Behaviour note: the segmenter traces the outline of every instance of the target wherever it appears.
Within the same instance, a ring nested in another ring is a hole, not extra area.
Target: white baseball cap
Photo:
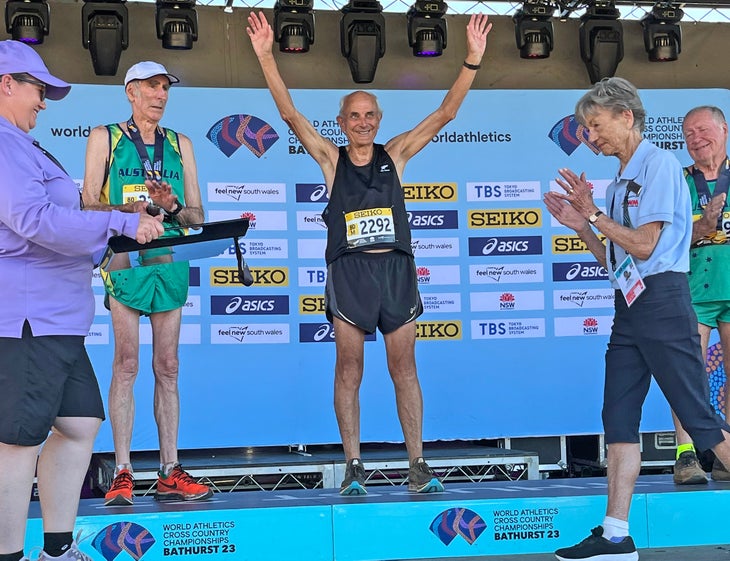
[[[143,61],[135,64],[127,71],[124,82],[125,87],[130,82],[136,80],[143,80],[160,75],[165,75],[169,80],[171,84],[179,83],[179,79],[175,76],[169,73],[163,65],[152,61]]]

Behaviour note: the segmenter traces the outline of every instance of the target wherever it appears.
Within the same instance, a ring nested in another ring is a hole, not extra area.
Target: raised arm
[[[416,154],[449,122],[454,119],[474,80],[477,70],[466,66],[479,67],[486,48],[487,37],[493,25],[488,22],[488,16],[481,14],[476,14],[471,16],[466,28],[467,52],[465,60],[455,81],[439,107],[414,128],[391,139],[386,145],[386,150],[393,160],[400,175],[408,160]]]
[[[282,79],[272,51],[274,37],[273,30],[262,12],[255,13],[251,12],[248,17],[248,26],[246,30],[264,75],[268,87],[282,119],[288,124],[307,151],[321,167],[329,187],[334,177],[335,168],[338,156],[338,148],[330,141],[321,136],[306,118],[296,109],[287,87]]]

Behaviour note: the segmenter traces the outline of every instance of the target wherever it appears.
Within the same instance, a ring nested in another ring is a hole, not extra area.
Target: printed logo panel
[[[421,295],[424,311],[432,313],[456,313],[461,312],[461,293],[422,293]]]
[[[219,296],[211,296],[211,315],[285,315],[289,314],[289,296],[285,295],[275,295]]]
[[[456,183],[446,183],[444,184],[435,183],[431,184],[402,184],[405,202],[454,202],[458,200],[458,191]]]
[[[608,273],[606,269],[595,261],[590,262],[565,262],[552,264],[552,271],[553,281],[558,282],[585,281],[604,281],[608,280]]]
[[[555,333],[556,337],[567,336],[609,335],[613,321],[613,316],[585,316],[581,317],[558,317],[554,318],[554,325]]]
[[[420,265],[416,267],[418,284],[423,286],[438,285],[448,285],[452,284],[456,285],[460,284],[460,270],[458,265]]]
[[[211,332],[211,344],[278,344],[289,343],[289,324],[285,323],[275,323],[267,324],[257,323],[255,324],[240,324],[236,325],[228,324],[211,324],[210,328]]]
[[[496,256],[509,255],[537,255],[542,254],[542,236],[518,236],[508,237],[500,236],[498,237],[469,237],[468,239],[470,256],[488,256],[492,255]]]
[[[545,318],[525,318],[521,319],[497,320],[483,319],[471,320],[471,332],[472,339],[497,339],[520,338],[530,338],[545,337]]]
[[[308,343],[331,343],[335,342],[335,334],[333,325],[328,322],[322,322],[318,323],[299,323],[299,342]],[[376,333],[365,334],[365,341],[376,341]]]
[[[416,258],[441,257],[459,257],[459,242],[458,238],[412,238],[411,247]]]
[[[286,187],[284,183],[232,183],[210,182],[207,186],[207,196],[208,202],[234,203],[282,203],[286,202]]]
[[[470,295],[470,308],[472,312],[495,311],[534,310],[544,310],[544,291],[505,291],[503,292],[472,292]]]
[[[604,288],[602,289],[585,289],[557,290],[553,291],[553,309],[559,309],[598,308],[614,308],[614,290],[610,288]]]
[[[467,201],[488,201],[493,202],[523,200],[541,200],[541,186],[539,181],[522,181],[520,182],[467,182],[466,186],[467,190]]]
[[[474,264],[469,266],[470,284],[493,284],[520,283],[543,282],[543,263],[538,263],[504,264]]]
[[[295,186],[296,198],[296,202],[301,203],[327,203],[329,200],[326,185],[313,183],[296,183]]]
[[[415,210],[407,212],[409,226],[411,230],[428,229],[458,229],[458,211],[454,210]]]
[[[542,209],[473,209],[468,211],[468,227],[472,229],[489,228],[503,228],[507,227],[518,228],[533,228],[542,226]]]

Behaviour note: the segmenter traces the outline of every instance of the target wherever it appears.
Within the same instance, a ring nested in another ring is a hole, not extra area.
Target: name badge
[[[346,232],[347,243],[349,248],[355,248],[373,244],[388,243],[395,242],[395,231],[392,212],[392,208],[374,208],[354,211],[345,214]]]
[[[645,289],[645,285],[631,255],[628,255],[614,273],[616,280],[628,306],[631,306],[632,304]]]
[[[128,184],[123,186],[122,190],[123,204],[132,203],[140,200],[145,201],[149,200],[149,194],[147,188],[144,184]]]

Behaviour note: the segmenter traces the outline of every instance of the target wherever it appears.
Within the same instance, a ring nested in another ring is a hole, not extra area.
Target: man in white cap
[[[152,367],[154,375],[154,414],[157,425],[160,450],[160,468],[155,497],[159,500],[200,500],[209,498],[213,493],[208,486],[198,483],[180,466],[177,445],[179,421],[178,348],[182,307],[188,298],[189,263],[171,261],[169,252],[155,250],[141,252],[139,267],[117,262],[116,269],[103,274],[114,331],[115,347],[108,407],[112,427],[116,460],[114,481],[104,500],[106,505],[128,505],[133,503],[134,480],[130,453],[134,414],[134,384],[138,373],[139,353],[139,316],[149,315],[152,331]],[[116,209],[128,212],[146,211],[163,214],[167,228],[164,236],[183,235],[182,227],[204,222],[204,216],[192,144],[189,138],[159,125],[168,100],[170,86],[180,81],[158,62],[144,61],[133,65],[125,75],[124,86],[133,113],[128,121],[97,127],[90,132],[87,148],[83,195],[85,207],[91,209]]]
[[[79,550],[73,535],[81,488],[87,472],[93,445],[104,411],[98,384],[83,343],[95,314],[91,281],[95,256],[102,253],[110,236],[126,235],[144,244],[163,233],[162,221],[147,214],[81,211],[77,187],[58,162],[29,135],[41,110],[47,109],[45,99],[60,100],[72,89],[67,83],[51,75],[39,55],[29,46],[13,40],[0,41],[0,249],[0,294],[4,295],[0,317],[0,524],[0,561],[18,561],[23,559],[28,510],[36,470],[43,521],[44,542],[40,560],[91,561],[90,557]]]

